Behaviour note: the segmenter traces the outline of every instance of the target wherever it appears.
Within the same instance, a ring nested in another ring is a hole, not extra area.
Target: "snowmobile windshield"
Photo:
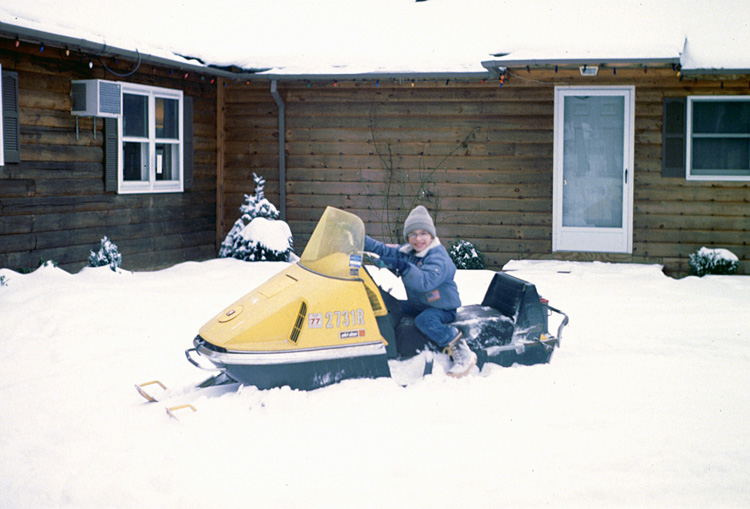
[[[302,266],[321,275],[344,279],[358,279],[362,262],[362,256],[364,247],[365,229],[363,222],[358,216],[329,206],[326,209],[308,242],[299,262]]]

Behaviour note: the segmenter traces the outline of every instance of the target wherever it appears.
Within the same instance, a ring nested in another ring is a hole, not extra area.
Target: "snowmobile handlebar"
[[[376,253],[368,251],[363,251],[363,257],[368,260],[372,262],[374,264],[376,264],[380,258],[380,256]]]

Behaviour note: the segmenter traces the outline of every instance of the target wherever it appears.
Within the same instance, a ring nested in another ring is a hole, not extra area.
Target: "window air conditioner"
[[[88,80],[73,80],[71,89],[72,103],[71,114],[78,116],[109,117],[117,118],[121,116],[121,85],[117,82],[95,79]]]

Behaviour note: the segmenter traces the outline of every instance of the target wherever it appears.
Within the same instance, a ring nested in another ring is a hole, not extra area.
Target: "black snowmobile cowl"
[[[412,356],[429,347],[427,340],[402,313],[399,301],[377,286],[363,264],[364,224],[357,216],[329,206],[323,214],[299,262],[291,265],[219,313],[201,328],[192,348],[186,351],[187,360],[203,369],[220,370],[224,375],[243,384],[265,389],[284,386],[307,390],[325,386],[345,379],[390,377],[389,363]],[[549,362],[568,317],[539,298],[534,285],[503,273],[496,273],[481,305],[460,307],[455,325],[462,330],[470,347],[477,353],[479,365],[489,362],[504,365]],[[556,337],[549,334],[547,317],[552,311],[564,317]]]

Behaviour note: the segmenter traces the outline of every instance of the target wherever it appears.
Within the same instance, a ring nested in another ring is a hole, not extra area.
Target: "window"
[[[687,179],[692,180],[750,180],[750,97],[742,96],[692,96],[687,98],[686,153]]]
[[[3,147],[3,150],[0,150],[0,166],[5,166],[5,161],[4,154],[5,150],[4,145],[5,147],[3,132],[4,117],[3,112],[3,107],[5,102],[4,98],[5,98],[2,87],[2,82],[4,81],[2,78],[2,67],[0,64],[0,99],[4,99],[0,103],[0,147]]]
[[[183,191],[183,148],[184,142],[183,117],[183,95],[182,91],[126,83],[122,83],[122,116],[118,123],[118,145],[121,150],[118,168],[118,192],[123,193],[176,192]]]

